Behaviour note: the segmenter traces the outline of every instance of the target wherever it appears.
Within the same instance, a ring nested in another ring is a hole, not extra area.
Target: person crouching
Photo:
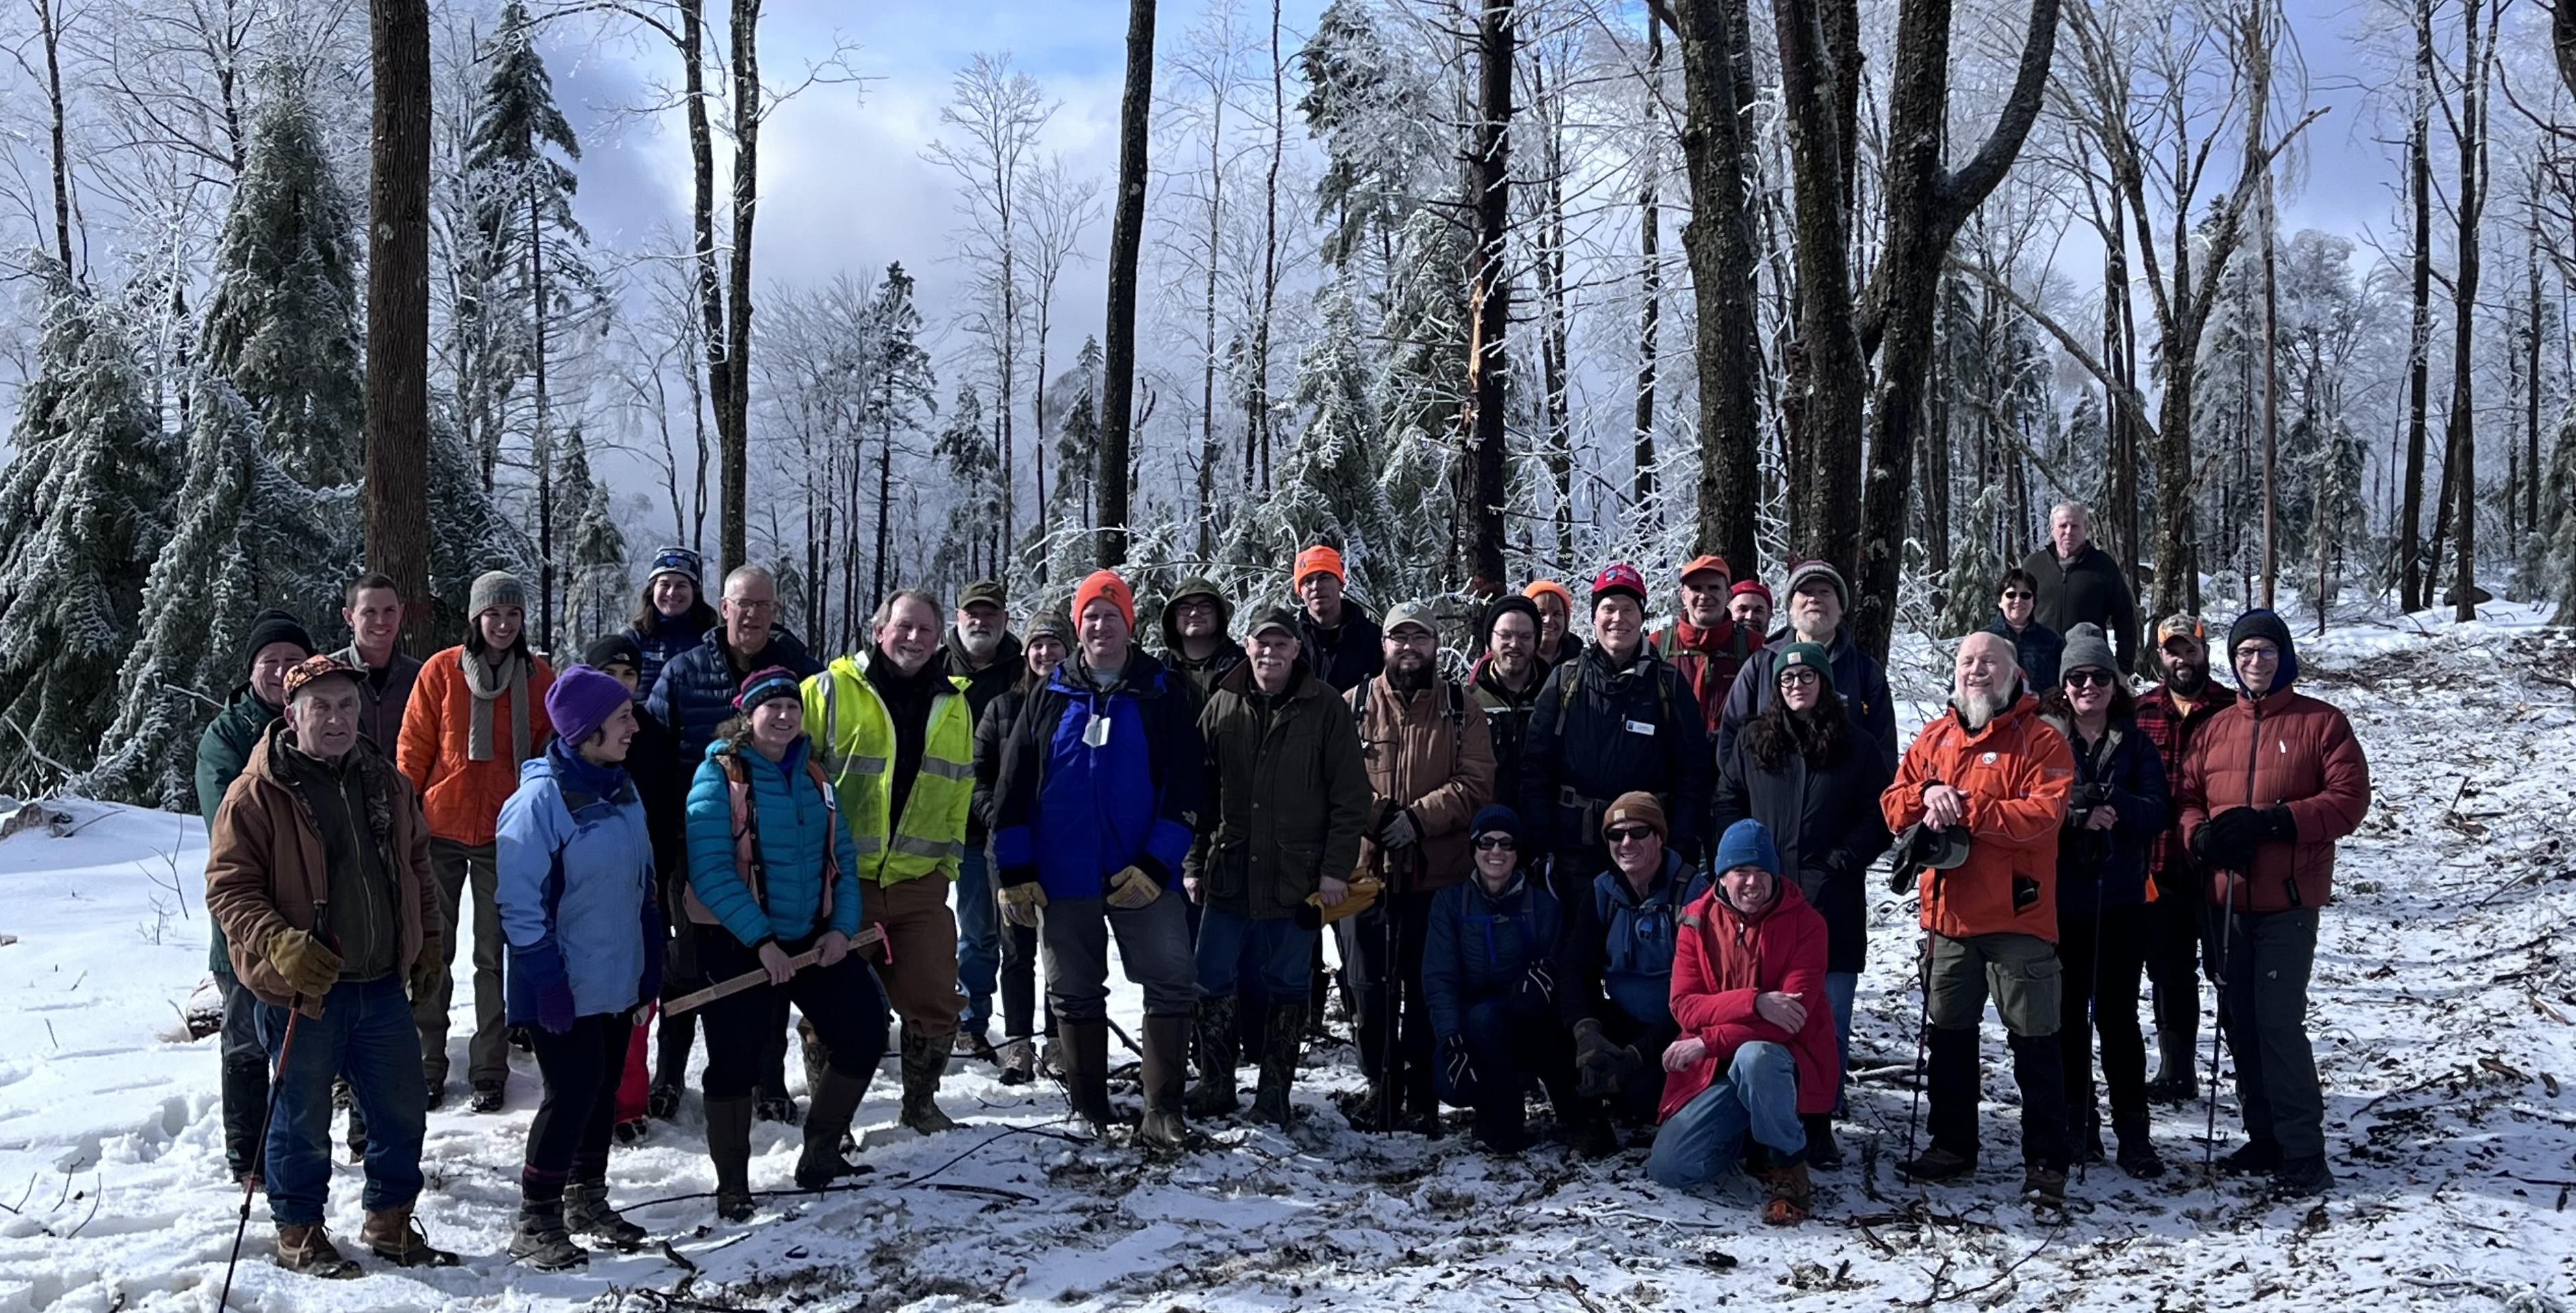
[[[1500,804],[1479,810],[1468,829],[1474,845],[1474,878],[1442,889],[1432,901],[1422,968],[1422,983],[1437,1045],[1433,1081],[1443,1102],[1475,1111],[1474,1137],[1488,1150],[1507,1155],[1526,1149],[1524,1093],[1531,1075],[1540,1077],[1561,1122],[1571,1122],[1580,1106],[1574,1087],[1571,1040],[1555,1006],[1552,960],[1565,927],[1562,907],[1540,882],[1530,878],[1518,813]]]
[[[1662,1055],[1667,1081],[1647,1171],[1656,1182],[1676,1189],[1705,1184],[1741,1159],[1768,1187],[1765,1222],[1792,1225],[1809,1216],[1808,1138],[1801,1119],[1831,1112],[1841,1081],[1835,1021],[1826,1005],[1827,926],[1793,882],[1782,880],[1773,838],[1759,820],[1736,821],[1722,836],[1716,858],[1717,882],[1683,914],[1675,946],[1671,1007],[1682,1034]]]
[[[584,1266],[588,1253],[570,1237],[595,1238],[626,1251],[641,1245],[646,1233],[608,1207],[605,1175],[620,1078],[635,1028],[660,989],[664,935],[654,890],[654,856],[638,786],[624,765],[639,728],[626,684],[601,669],[577,664],[560,673],[546,693],[546,710],[559,735],[542,754],[522,764],[519,786],[502,805],[496,839],[498,913],[508,945],[508,1021],[529,1031],[545,1090],[532,1122],[521,1177],[521,1208],[509,1253],[539,1271]]]

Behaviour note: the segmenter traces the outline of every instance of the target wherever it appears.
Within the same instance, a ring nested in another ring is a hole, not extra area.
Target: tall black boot
[[[1930,1032],[1926,1098],[1932,1147],[1949,1151],[1973,1166],[1979,1151],[1978,1117],[1981,1094],[1979,1036],[1976,1028],[1935,1028]]]
[[[1145,1109],[1136,1139],[1145,1146],[1176,1150],[1185,1146],[1187,1130],[1183,1117],[1183,1091],[1186,1054],[1189,1048],[1192,1018],[1178,1015],[1149,1015],[1145,1018],[1141,1078]]]
[[[1292,1119],[1290,1096],[1307,1018],[1307,1005],[1301,1000],[1274,1001],[1268,1009],[1258,1087],[1250,1119],[1286,1128]]]
[[[1060,1019],[1057,1028],[1056,1058],[1062,1067],[1072,1109],[1085,1122],[1094,1136],[1104,1136],[1116,1120],[1107,1095],[1107,1024],[1105,1020],[1083,1021]]]
[[[1199,1005],[1195,1035],[1199,1080],[1188,1092],[1184,1103],[1189,1117],[1212,1118],[1233,1114],[1240,1106],[1236,1065],[1238,1000],[1234,995],[1203,999]]]
[[[705,1100],[709,1154],[715,1171],[718,1216],[726,1222],[748,1221],[755,1209],[748,1183],[749,1138],[754,1100],[750,1095],[731,1098],[710,1098]]]
[[[2058,1035],[2009,1037],[2009,1044],[2022,1105],[2022,1156],[2026,1163],[2044,1166],[2062,1174],[2071,1163],[2064,1079]]]
[[[819,1189],[840,1178],[855,1174],[860,1170],[843,1157],[841,1146],[869,1084],[869,1077],[845,1075],[836,1069],[826,1069],[818,1086],[811,1092],[808,1111],[803,1123],[804,1143],[795,1174],[796,1183],[802,1189]]]

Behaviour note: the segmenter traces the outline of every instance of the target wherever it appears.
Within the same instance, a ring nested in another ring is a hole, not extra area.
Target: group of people
[[[413,1221],[425,1111],[445,1096],[452,963],[472,898],[476,1025],[466,1053],[473,1108],[504,1107],[514,1034],[542,1073],[511,1255],[548,1270],[645,1237],[607,1202],[610,1147],[677,1113],[696,1037],[717,1215],[750,1218],[749,1131],[758,1118],[801,1124],[800,1189],[853,1174],[853,1117],[890,1047],[900,1050],[901,1124],[925,1135],[952,1128],[936,1097],[952,1060],[989,1060],[1009,1084],[1053,1075],[1095,1133],[1127,1123],[1109,1098],[1109,940],[1144,1001],[1136,1144],[1181,1148],[1193,1117],[1290,1123],[1301,1048],[1323,1030],[1328,929],[1367,1089],[1340,1109],[1355,1128],[1441,1134],[1443,1107],[1470,1109],[1476,1142],[1501,1154],[1528,1147],[1527,1099],[1542,1093],[1578,1153],[1605,1157],[1637,1136],[1653,1180],[1686,1188],[1742,1167],[1764,1182],[1767,1221],[1805,1218],[1812,1170],[1834,1170],[1874,862],[1893,845],[1897,886],[1919,892],[1930,1146],[1898,1169],[1918,1182],[1959,1178],[1977,1164],[1978,1022],[1993,994],[2021,1086],[2026,1191],[2047,1200],[2102,1143],[2090,1036],[2097,1035],[2119,1166],[2142,1178],[2164,1170],[2147,1130],[2148,1100],[2193,1098],[2197,943],[2234,1050],[2249,1142],[2225,1161],[2302,1194],[2328,1184],[2303,992],[2335,846],[2368,806],[2367,765],[2340,714],[2299,692],[2288,630],[2261,610],[2238,619],[2223,650],[2242,696],[2210,679],[2206,628],[2182,615],[2155,627],[2163,682],[2137,692],[2115,650],[2137,619],[2076,507],[2060,507],[2046,556],[2002,579],[1997,627],[1961,641],[1949,707],[1901,750],[1884,668],[1851,640],[1844,577],[1822,561],[1789,572],[1776,633],[1771,589],[1709,555],[1679,572],[1674,622],[1649,634],[1654,597],[1636,568],[1612,563],[1589,580],[1589,642],[1574,634],[1576,592],[1554,579],[1475,601],[1470,661],[1454,669],[1430,606],[1363,609],[1332,546],[1297,555],[1287,602],[1238,617],[1217,584],[1188,578],[1166,596],[1149,649],[1129,582],[1106,569],[1080,580],[1067,609],[1013,614],[999,584],[971,584],[954,607],[912,588],[883,599],[861,650],[821,664],[782,625],[775,579],[756,565],[734,570],[710,607],[694,553],[658,553],[634,622],[559,671],[527,647],[521,586],[505,573],[474,582],[464,643],[415,662],[394,650],[405,602],[382,575],[349,586],[350,648],[321,655],[293,617],[265,613],[249,634],[246,684],[200,745],[217,975],[224,987],[225,1144],[237,1177],[268,1192],[282,1265],[330,1277],[357,1271],[321,1230],[335,1081],[366,1167],[366,1248],[395,1264],[450,1263]],[[2163,1070],[2145,1079],[2139,974],[2153,979]],[[784,1077],[792,1011],[807,1083],[800,1110]]]

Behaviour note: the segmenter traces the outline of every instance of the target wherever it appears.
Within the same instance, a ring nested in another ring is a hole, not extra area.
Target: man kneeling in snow
[[[1676,939],[1671,1006],[1682,1034],[1662,1056],[1668,1078],[1647,1171],[1660,1184],[1679,1189],[1705,1184],[1742,1159],[1771,1194],[1763,1218],[1774,1225],[1792,1225],[1808,1217],[1807,1139],[1800,1116],[1830,1113],[1840,1086],[1840,1061],[1834,1021],[1824,999],[1828,929],[1794,883],[1780,879],[1777,849],[1766,827],[1748,818],[1734,823],[1721,838],[1714,863],[1718,881],[1686,910]]]
[[[205,902],[226,933],[234,971],[259,1000],[258,1031],[272,1061],[285,1060],[272,1085],[264,1178],[278,1235],[277,1260],[288,1269],[336,1279],[359,1275],[324,1235],[333,1077],[344,1074],[370,1130],[365,1159],[365,1243],[377,1256],[404,1267],[454,1265],[457,1256],[431,1248],[410,1215],[424,1181],[420,1165],[426,1102],[420,1049],[406,991],[424,987],[414,976],[442,970],[435,940],[440,922],[420,801],[402,775],[360,734],[361,672],[331,655],[312,657],[286,673],[284,717],[269,729],[224,797],[212,824]]]

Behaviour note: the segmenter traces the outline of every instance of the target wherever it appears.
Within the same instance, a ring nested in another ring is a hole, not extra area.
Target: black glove
[[[1413,845],[1420,837],[1420,828],[1409,810],[1401,806],[1390,806],[1380,824],[1375,837],[1381,846],[1390,849],[1401,849]]]
[[[1536,992],[1543,1006],[1553,1009],[1555,988],[1551,966],[1542,958],[1531,963],[1524,976],[1523,988]]]
[[[2194,832],[2191,845],[2195,853],[2216,868],[2240,871],[2250,864],[2257,843],[2264,837],[2270,823],[2262,813],[2248,807],[2231,808],[2208,819]]]
[[[2272,841],[2295,842],[2298,838],[2296,821],[2292,812],[2284,805],[2275,805],[2263,813],[2266,826],[2264,837]]]
[[[1474,1081],[1474,1073],[1467,1043],[1463,1034],[1452,1034],[1442,1041],[1441,1064],[1453,1092],[1463,1092],[1470,1089]]]

